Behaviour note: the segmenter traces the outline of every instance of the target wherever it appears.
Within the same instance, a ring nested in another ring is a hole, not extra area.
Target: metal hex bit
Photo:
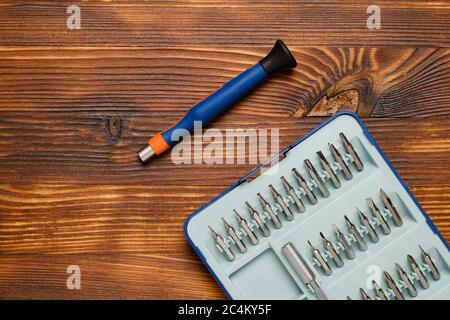
[[[403,222],[401,217],[397,209],[388,196],[381,188],[380,191],[380,195],[384,205],[389,211],[393,220],[395,225],[398,227],[403,225]]]
[[[317,154],[321,164],[324,169],[326,170],[330,177],[332,183],[335,188],[340,188],[341,186],[341,184],[339,179],[329,163],[321,151],[316,152],[316,154]]]
[[[329,148],[333,156],[333,157],[338,163],[341,168],[343,173],[346,180],[350,180],[354,177],[353,176],[349,168],[344,160],[344,159],[334,145],[329,143]]]
[[[325,259],[323,257],[321,253],[318,249],[314,247],[310,241],[308,241],[309,246],[310,245],[312,252],[313,257],[318,261],[326,276],[327,275],[331,275],[332,273],[332,271],[329,265]]]
[[[419,248],[420,248],[423,261],[430,269],[431,274],[433,279],[435,280],[439,280],[440,278],[440,273],[437,267],[431,257],[427,252],[426,253],[420,245]]]
[[[380,287],[376,281],[372,280],[372,286],[375,293],[380,300],[388,300],[388,299],[381,287]]]
[[[363,163],[360,158],[358,154],[356,152],[353,146],[348,140],[344,134],[344,133],[341,132],[339,135],[343,145],[348,153],[349,153],[353,160],[353,162],[355,166],[358,171],[362,171],[364,167]]]
[[[322,195],[326,198],[330,196],[330,193],[324,182],[312,164],[309,159],[305,159],[304,162],[306,168],[310,176],[315,182]]]
[[[412,270],[415,274],[416,275],[419,282],[419,283],[423,289],[425,289],[429,288],[429,284],[428,281],[415,260],[411,255],[407,255],[407,260]]]
[[[304,191],[310,203],[314,205],[315,203],[316,205],[318,201],[317,198],[313,192],[309,187],[307,184],[306,180],[303,177],[298,171],[298,170],[294,168],[292,171],[294,175],[294,176]]]
[[[296,193],[293,187],[292,187],[284,176],[283,176],[280,178],[282,182],[284,187],[285,187],[286,191],[290,196],[298,209],[301,213],[305,212],[305,207],[303,203],[299,197]]]
[[[377,243],[379,240],[379,238],[377,234],[375,229],[372,226],[369,220],[365,214],[357,208],[356,208],[361,222],[368,232],[370,238],[373,243]]]
[[[282,252],[285,257],[301,280],[305,285],[310,286],[319,300],[327,300],[327,298],[316,281],[314,273],[306,262],[303,258],[298,252],[293,244],[289,242],[282,247]]]
[[[235,260],[235,256],[231,250],[220,235],[219,235],[213,230],[211,226],[208,226],[215,242],[222,250],[225,256],[228,261],[233,261]]]
[[[320,236],[322,239],[323,240],[325,249],[326,249],[331,256],[337,267],[341,267],[345,264],[344,263],[338,252],[336,250],[333,244],[326,238],[322,232],[320,232]]]
[[[260,201],[264,211],[267,213],[271,220],[273,224],[276,229],[280,229],[282,226],[282,224],[280,220],[276,214],[273,210],[269,203],[264,199],[260,193],[257,193],[257,197],[258,197]]]
[[[353,249],[349,243],[348,242],[343,233],[338,229],[337,225],[333,224],[332,226],[335,232],[337,240],[342,246],[343,247],[345,252],[348,259],[354,259],[355,257],[355,253]]]
[[[251,229],[246,220],[234,209],[233,210],[237,221],[246,234],[250,241],[253,245],[257,245],[259,241],[256,235]]]
[[[372,300],[368,294],[361,288],[359,288],[359,291],[363,300]]]
[[[281,208],[283,212],[285,215],[286,219],[290,221],[294,220],[294,216],[292,212],[286,203],[283,198],[276,190],[273,186],[274,185],[270,184],[269,187],[272,193],[274,198]]]
[[[222,220],[224,224],[226,230],[228,234],[232,239],[236,245],[239,251],[239,252],[244,253],[248,250],[247,249],[245,245],[236,232],[236,231],[222,216]]]
[[[349,231],[351,232],[355,239],[358,247],[361,251],[366,251],[368,248],[366,243],[358,230],[355,225],[351,222],[349,218],[345,215],[344,217],[346,221]]]
[[[403,295],[395,282],[391,276],[388,272],[384,271],[383,274],[384,279],[387,285],[392,292],[393,292],[396,299],[397,300],[403,300],[405,299]]]
[[[372,213],[374,216],[378,221],[382,230],[383,234],[387,235],[390,234],[391,230],[385,219],[381,213],[378,208],[375,204],[372,198],[368,198],[367,200],[366,198],[369,208],[371,209]]]
[[[251,218],[255,221],[262,234],[266,237],[270,236],[271,233],[266,224],[262,219],[258,212],[252,207],[248,201],[245,202],[245,203],[250,213]]]
[[[397,262],[395,265],[395,268],[397,272],[404,284],[408,292],[411,297],[416,297],[418,293],[413,283],[407,274],[403,269]]]

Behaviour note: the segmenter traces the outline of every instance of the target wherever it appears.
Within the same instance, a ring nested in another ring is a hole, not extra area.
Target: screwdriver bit
[[[303,283],[308,286],[312,289],[319,300],[327,300],[327,298],[315,279],[315,275],[309,266],[303,258],[298,252],[293,244],[290,242],[282,247],[283,254]]]
[[[354,259],[355,257],[355,253],[353,249],[349,243],[348,242],[343,233],[338,229],[337,225],[333,224],[332,226],[335,232],[337,240],[342,246],[343,247],[345,252],[348,259]]]
[[[266,224],[262,219],[258,212],[252,207],[248,201],[245,201],[245,203],[250,213],[251,218],[255,221],[264,237],[266,237],[270,236],[271,233]]]
[[[372,280],[372,286],[375,293],[380,300],[388,300],[388,299],[381,287],[380,287],[376,281]]]
[[[327,172],[330,177],[332,183],[335,188],[340,188],[341,186],[340,180],[339,179],[329,163],[321,151],[316,152],[316,153],[322,166]]]
[[[310,176],[315,182],[323,197],[328,198],[330,195],[330,193],[324,182],[312,164],[309,159],[305,159],[304,162],[306,168]]]
[[[362,171],[364,166],[363,163],[353,147],[353,146],[348,140],[346,136],[341,132],[339,135],[341,139],[343,145],[348,153],[349,153],[353,160],[353,162],[355,166],[358,171]]]
[[[351,222],[349,218],[345,215],[344,217],[346,221],[348,228],[354,237],[356,241],[358,248],[362,251],[366,251],[368,248],[366,243],[358,230],[355,225]]]
[[[391,290],[393,292],[396,299],[397,300],[403,300],[405,299],[403,295],[395,282],[391,276],[388,272],[384,271],[383,274],[384,279],[387,285]]]
[[[439,280],[440,278],[440,273],[437,267],[429,254],[426,252],[424,250],[420,245],[419,248],[420,248],[423,261],[430,269],[431,274],[433,279],[435,280]]]
[[[214,240],[217,244],[222,250],[224,254],[228,261],[233,261],[235,260],[235,256],[231,250],[220,235],[219,235],[213,230],[211,226],[208,226],[212,235]]]
[[[366,229],[368,232],[370,238],[373,243],[377,243],[379,240],[379,238],[377,234],[375,229],[371,225],[369,220],[365,214],[357,208],[356,208],[362,224]]]
[[[341,168],[343,173],[346,180],[350,180],[354,177],[353,176],[349,168],[344,160],[344,159],[339,152],[335,147],[333,144],[329,143],[329,148],[333,156],[333,157],[338,163]]]
[[[360,293],[363,300],[372,300],[368,294],[361,288],[359,288]]]
[[[378,221],[382,230],[383,234],[387,235],[390,234],[391,230],[385,219],[381,213],[378,208],[375,204],[372,198],[368,198],[367,200],[366,198],[369,207],[371,210],[373,215]]]
[[[290,221],[294,220],[294,216],[292,212],[288,206],[287,205],[283,198],[276,190],[273,186],[274,185],[270,184],[269,187],[272,193],[274,198],[281,208],[283,212],[285,215],[286,219]]]
[[[233,227],[222,217],[222,220],[224,224],[226,230],[228,234],[233,240],[237,247],[240,253],[244,253],[248,250],[247,249],[245,245],[242,240],[241,240]]]
[[[261,203],[261,205],[264,211],[267,213],[271,220],[273,224],[276,229],[280,229],[282,226],[282,224],[280,220],[273,210],[269,203],[264,199],[260,193],[257,193],[257,197],[258,197]]]
[[[415,274],[416,275],[419,282],[419,283],[423,289],[425,289],[429,288],[429,284],[428,281],[415,260],[411,255],[407,255],[407,260],[412,270]]]
[[[406,272],[403,269],[397,262],[395,265],[395,268],[398,274],[402,280],[404,284],[404,285],[408,291],[409,295],[412,297],[416,297],[418,293],[413,283],[410,279]]]
[[[384,205],[389,211],[394,222],[394,224],[398,227],[403,225],[403,222],[401,217],[397,209],[388,196],[383,190],[384,189],[380,189],[380,195],[382,199]]]
[[[310,241],[308,241],[309,246],[310,245],[312,252],[313,257],[318,261],[323,270],[326,276],[327,275],[331,275],[332,273],[332,271],[329,265],[322,255],[318,249],[314,247]]]
[[[344,263],[338,252],[336,250],[332,243],[326,238],[322,232],[320,232],[320,236],[322,239],[323,240],[325,249],[326,249],[331,256],[337,267],[341,267],[345,264]]]
[[[300,213],[306,212],[305,211],[305,207],[303,203],[299,197],[296,193],[293,187],[292,187],[284,176],[283,176],[280,178],[287,192],[290,196],[298,209]]]
[[[257,245],[259,241],[256,235],[251,229],[246,220],[234,209],[233,209],[235,216],[239,224],[244,231],[246,235],[247,235],[253,245]]]
[[[294,176],[304,191],[310,203],[314,205],[318,202],[317,198],[313,192],[309,187],[307,184],[306,180],[303,177],[298,171],[296,168],[292,169]]]

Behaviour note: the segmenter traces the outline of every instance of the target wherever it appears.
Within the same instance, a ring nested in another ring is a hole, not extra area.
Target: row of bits
[[[348,163],[352,162],[357,171],[363,171],[364,166],[358,154],[353,146],[342,132],[339,135],[343,146],[346,152],[350,157],[350,162],[347,156],[343,157],[336,147],[330,143],[328,144],[330,152],[334,160],[334,162],[330,164],[324,155],[321,151],[316,152],[317,156],[322,167],[326,174],[321,176],[309,159],[304,159],[304,165],[308,174],[313,182],[308,185],[307,181],[303,177],[296,168],[292,169],[293,174],[301,188],[305,197],[308,199],[309,203],[313,205],[317,203],[317,198],[310,186],[315,186],[319,190],[321,195],[325,198],[330,197],[330,192],[323,178],[329,179],[333,187],[337,189],[341,187],[341,182],[337,174],[338,171],[342,171],[343,176],[346,180],[350,180],[354,177]]]
[[[399,227],[403,225],[403,221],[396,207],[388,195],[380,188],[380,197],[383,203],[385,210],[380,210],[371,197],[367,199],[367,204],[373,216],[369,217],[357,207],[356,210],[361,224],[357,226],[349,219],[347,215],[344,215],[345,222],[350,236],[345,236],[336,225],[332,225],[336,239],[336,244],[332,243],[321,231],[320,234],[326,254],[322,255],[321,251],[308,240],[308,243],[311,248],[315,265],[320,267],[323,271],[325,275],[332,275],[332,269],[331,264],[327,261],[332,260],[334,265],[339,268],[343,267],[344,263],[343,252],[349,261],[357,257],[351,243],[355,243],[357,248],[361,251],[366,251],[368,248],[366,237],[373,243],[377,243],[380,239],[379,232],[387,236],[391,231],[389,218],[395,226]]]
[[[328,177],[335,188],[339,188],[341,183],[338,177],[337,172],[341,170],[346,181],[354,178],[349,165],[351,161],[358,172],[364,169],[364,165],[355,149],[343,133],[339,134],[343,146],[347,156],[343,156],[333,144],[329,144],[329,148],[335,162],[330,164],[321,151],[316,152],[322,167],[326,171],[327,175],[320,175],[309,159],[304,159],[304,165],[311,181],[307,181],[296,168],[291,169],[294,178],[298,183],[297,187],[284,176],[279,177],[286,193],[286,197],[283,197],[275,188],[271,183],[268,187],[273,197],[273,205],[259,192],[256,194],[263,212],[263,213],[258,212],[255,206],[248,201],[244,201],[249,213],[250,221],[248,221],[233,208],[234,214],[239,227],[235,228],[227,221],[222,217],[223,222],[227,237],[223,237],[219,234],[209,225],[209,228],[217,247],[225,256],[228,261],[235,261],[235,254],[231,246],[235,246],[241,254],[247,252],[247,248],[243,238],[248,238],[252,245],[257,245],[259,241],[256,230],[264,237],[269,237],[271,234],[270,224],[274,229],[281,229],[283,225],[278,213],[282,213],[287,221],[293,221],[295,217],[293,210],[293,206],[299,213],[303,213],[307,210],[302,199],[307,197],[309,204],[314,205],[318,203],[318,199],[314,191],[315,186],[325,198],[331,195],[323,179]]]
[[[422,260],[422,264],[419,264],[410,254],[405,257],[410,270],[408,274],[399,263],[395,263],[395,269],[398,277],[397,282],[387,271],[383,271],[383,278],[386,288],[387,289],[382,289],[382,285],[373,280],[372,285],[374,296],[371,297],[364,289],[360,288],[359,291],[362,300],[373,300],[374,298],[380,300],[391,300],[390,298],[397,300],[405,300],[405,292],[411,297],[415,297],[418,295],[417,284],[423,289],[428,289],[430,285],[428,279],[430,276],[433,280],[437,281],[441,278],[440,273],[432,257],[419,245]],[[348,296],[347,299],[352,300]]]

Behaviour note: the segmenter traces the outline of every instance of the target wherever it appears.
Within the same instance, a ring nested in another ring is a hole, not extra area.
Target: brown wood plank
[[[30,49],[14,48],[0,48],[1,69],[0,90],[0,110],[18,111],[87,112],[117,112],[157,116],[184,112],[229,80],[261,59],[270,48],[227,49],[199,47],[195,48],[124,49],[120,48],[79,48],[73,49],[45,48]],[[342,108],[357,112],[360,116],[396,117],[450,116],[450,49],[412,48],[368,48],[332,47],[302,48],[293,46],[293,50],[299,64],[295,70],[274,76],[233,109],[235,115],[258,115],[262,113],[267,117],[327,116]]]
[[[183,224],[188,215],[211,200],[227,187],[157,186],[126,186],[118,185],[85,187],[77,185],[34,185],[21,187],[1,184],[0,189],[0,209],[2,213],[0,223],[0,253],[5,254],[88,254],[141,254],[148,253],[169,256],[186,256],[190,251],[183,233]],[[418,199],[446,239],[450,239],[450,204],[449,199],[450,187],[419,186],[412,188]]]
[[[93,298],[118,299],[131,297],[141,299],[207,299],[224,297],[219,288],[194,255],[181,235],[181,229],[186,210],[185,203],[199,206],[213,197],[216,190],[208,188],[142,188],[136,189],[113,186],[99,190],[94,188],[34,186],[36,191],[11,189],[2,186],[0,195],[1,203],[7,203],[11,206],[5,211],[15,213],[3,215],[0,224],[0,249],[2,253],[0,257],[0,295],[3,299],[58,298],[72,299]],[[416,187],[413,191],[446,239],[450,239],[450,207],[448,201],[450,188]],[[82,290],[66,290],[66,267],[74,264],[81,268]],[[163,195],[180,198],[180,203],[164,208],[164,212],[155,209],[155,200]],[[98,208],[104,199],[112,199],[104,210]],[[138,198],[149,200],[137,203]],[[164,269],[164,277],[159,276]],[[94,212],[92,206],[99,209]],[[24,203],[23,198],[29,199]]]
[[[84,254],[59,255],[31,254],[9,255],[0,255],[0,298],[5,299],[128,299],[132,298],[137,299],[225,299],[224,295],[211,276],[206,272],[201,264],[192,253],[188,252],[182,256],[164,256],[151,254],[127,255]],[[66,281],[69,276],[66,272],[68,265],[76,265],[80,267],[81,275],[81,290],[67,290]]]
[[[146,166],[142,166],[135,153],[141,148],[149,136],[165,128],[178,117],[124,115],[111,117],[115,112],[85,116],[81,113],[64,114],[43,112],[31,112],[26,114],[3,112],[0,121],[0,183],[23,185],[32,184],[38,181],[43,184],[76,184],[89,185],[114,184],[119,178],[122,185],[230,185],[250,171],[256,164],[232,165],[198,165],[194,164],[178,166],[173,164],[169,152]],[[398,171],[409,185],[440,185],[447,186],[450,179],[450,170],[448,163],[450,156],[450,117],[437,117],[435,118],[367,118],[363,120]],[[294,118],[278,118],[246,116],[237,116],[230,112],[214,124],[214,128],[225,130],[229,128],[280,128],[280,149],[287,146],[321,123],[325,119],[316,117]],[[111,121],[116,121],[121,129],[111,129]]]
[[[296,69],[273,77],[214,124],[214,128],[279,128],[282,149],[322,122],[328,116],[340,110],[351,110],[357,112],[446,239],[450,240],[450,23],[450,1],[406,1],[380,0],[382,29],[371,31],[366,28],[367,8],[373,1],[240,1],[88,1],[80,3],[82,30],[67,30],[65,9],[74,2],[45,0],[41,1],[0,1],[0,299],[85,298],[127,299],[224,298],[223,293],[189,247],[182,232],[183,222],[189,214],[212,199],[249,171],[255,165],[173,165],[169,153],[145,167],[140,164],[135,153],[152,134],[165,129],[183,115],[190,107],[265,55],[276,38],[282,38],[293,51],[299,63]],[[82,290],[66,289],[67,265],[80,265],[82,276]]]
[[[282,38],[292,45],[371,46],[449,46],[450,18],[450,3],[446,1],[378,1],[381,10],[382,28],[378,30],[368,30],[366,24],[368,16],[366,12],[368,6],[375,4],[371,1],[298,1],[294,0],[284,1],[153,1],[143,2],[139,1],[81,2],[81,30],[66,30],[66,8],[74,2],[55,1],[12,1],[0,3],[0,43],[4,45],[22,45],[26,46],[53,45],[75,46],[90,45],[143,46],[147,47],[185,45],[218,45],[222,46],[253,45],[266,46],[277,38]]]

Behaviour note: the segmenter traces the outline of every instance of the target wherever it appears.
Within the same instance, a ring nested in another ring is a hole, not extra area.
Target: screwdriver
[[[139,159],[144,163],[154,156],[159,155],[176,145],[180,141],[176,140],[172,140],[172,134],[175,130],[180,129],[187,130],[192,133],[194,128],[194,122],[201,121],[204,127],[216,119],[238,101],[263,82],[267,77],[276,72],[283,69],[296,67],[297,63],[294,57],[282,40],[277,40],[274,46],[267,56],[260,60],[256,65],[240,74],[228,82],[223,87],[196,105],[176,124],[167,130],[157,134],[149,140],[147,145],[138,152]]]
[[[282,252],[285,257],[296,273],[300,278],[303,283],[308,286],[312,289],[319,300],[328,300],[328,299],[318,284],[315,279],[316,277],[311,269],[304,259],[299,253],[291,242],[289,242],[282,247]]]

